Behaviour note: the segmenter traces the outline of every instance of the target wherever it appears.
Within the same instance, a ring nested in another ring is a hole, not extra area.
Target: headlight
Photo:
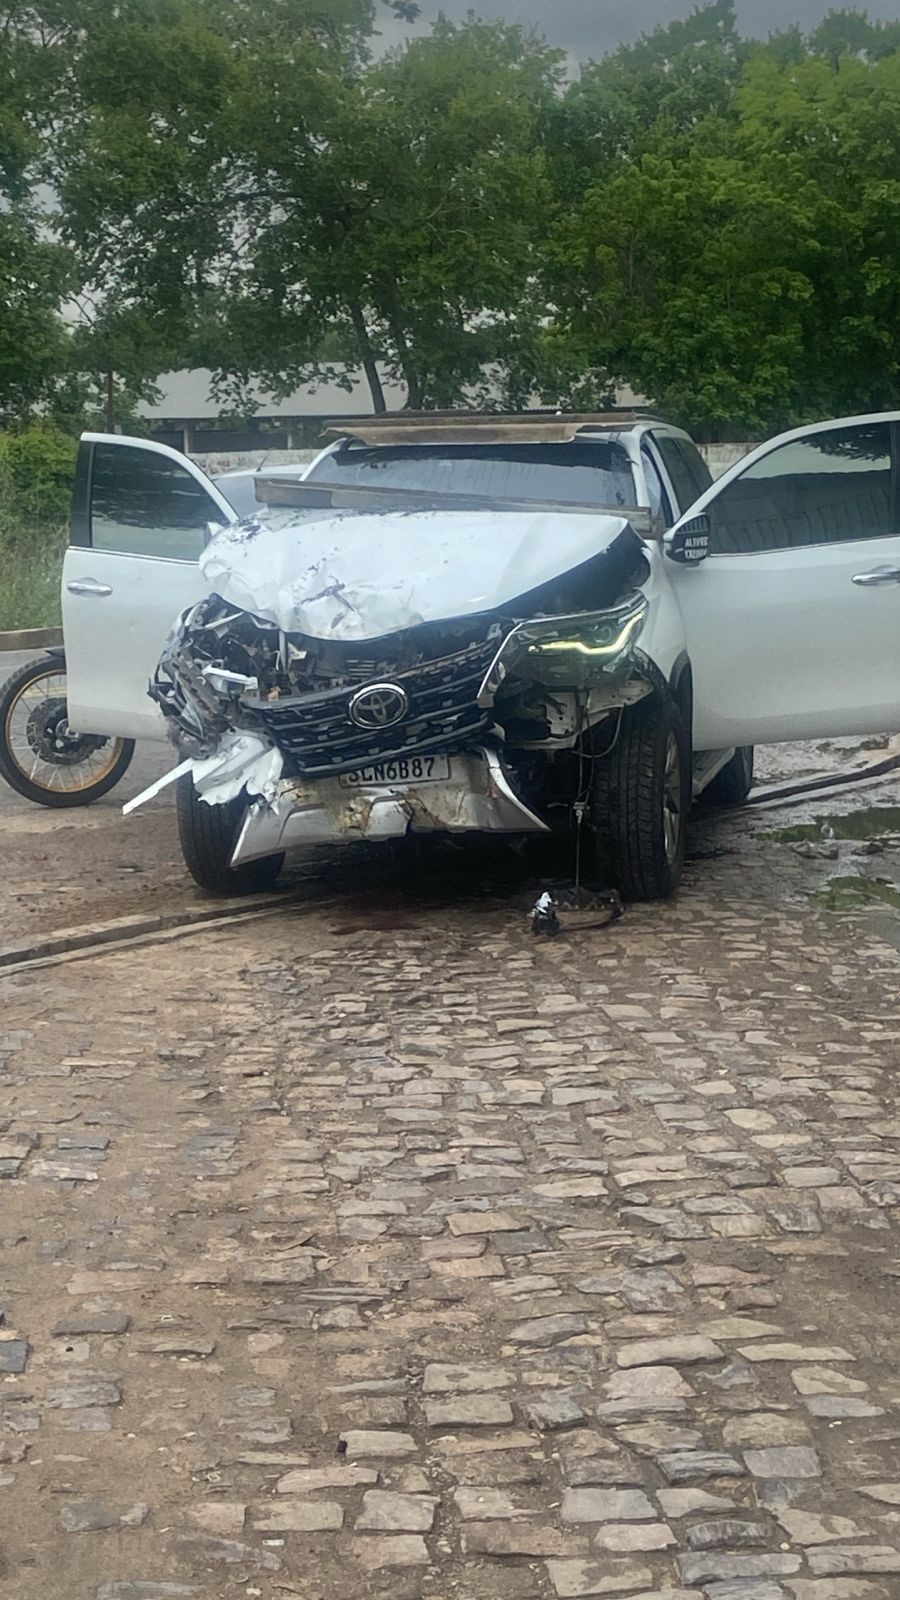
[[[552,630],[544,630],[540,624],[525,624],[524,630],[530,641],[527,645],[527,655],[550,655],[570,653],[599,660],[613,658],[621,654],[640,630],[646,615],[647,604],[644,600],[642,604],[623,620],[615,620],[603,615],[589,620],[586,627],[584,618],[579,619],[580,625],[577,636],[571,626],[572,619],[555,619]]]
[[[646,619],[649,604],[644,594],[636,593],[619,606],[598,612],[535,619],[520,624],[508,634],[483,680],[478,697],[479,706],[489,705],[509,673],[526,663],[523,673],[554,684],[579,687],[600,679],[630,659],[631,651]]]

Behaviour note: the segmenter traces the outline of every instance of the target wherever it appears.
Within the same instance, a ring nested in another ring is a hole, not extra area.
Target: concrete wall
[[[250,468],[256,470],[266,467],[310,463],[319,452],[311,449],[291,450],[263,450],[252,452],[221,452],[193,454],[191,458],[211,477],[231,471]]]
[[[700,450],[714,478],[718,478],[732,465],[739,460],[754,447],[753,443],[728,443],[723,444],[699,445]]]

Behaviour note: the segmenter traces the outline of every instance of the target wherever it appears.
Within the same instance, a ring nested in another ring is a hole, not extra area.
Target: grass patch
[[[6,540],[0,530],[0,631],[59,626],[61,619],[60,578],[65,542],[65,530],[59,529],[40,544]]]
[[[778,841],[790,843],[807,841],[818,842],[828,839],[865,840],[900,831],[900,806],[875,807],[842,814],[819,816],[814,823],[794,825],[768,832],[768,837]]]
[[[879,903],[900,910],[900,888],[881,878],[854,876],[841,876],[829,880],[824,889],[811,896],[814,903],[832,912],[853,912]]]
[[[0,433],[0,631],[58,626],[61,620],[60,580],[78,442],[43,421],[25,427]]]

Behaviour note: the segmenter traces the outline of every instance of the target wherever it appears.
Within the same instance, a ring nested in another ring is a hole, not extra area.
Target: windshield
[[[558,444],[452,445],[372,448],[348,445],[318,461],[309,473],[309,481],[378,488],[395,488],[440,493],[470,494],[500,500],[512,498],[614,507],[636,506],[638,502],[631,462],[622,446],[613,441],[580,441]]]

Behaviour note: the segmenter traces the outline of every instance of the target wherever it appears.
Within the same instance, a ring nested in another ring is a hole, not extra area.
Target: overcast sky
[[[385,21],[381,26],[385,45],[399,43],[407,35],[427,32],[428,23],[442,10],[454,21],[462,21],[473,8],[479,16],[522,23],[544,34],[549,41],[566,49],[576,60],[600,56],[620,43],[633,40],[657,26],[688,15],[693,8],[690,0],[420,0],[422,19],[417,27]],[[806,29],[813,27],[832,9],[853,9],[839,5],[839,0],[737,0],[737,11],[742,32],[759,38],[797,23]],[[872,4],[855,8],[867,10],[871,20],[900,20],[900,0],[872,0]]]

